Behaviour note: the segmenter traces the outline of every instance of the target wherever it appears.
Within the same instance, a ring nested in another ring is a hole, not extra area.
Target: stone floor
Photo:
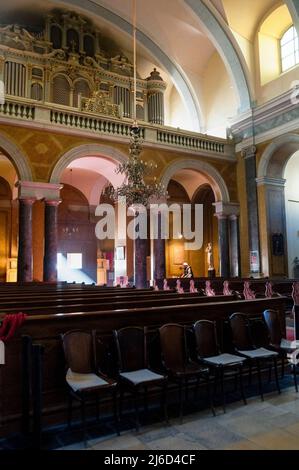
[[[113,434],[88,439],[87,449],[100,450],[202,450],[210,449],[217,450],[225,449],[230,450],[299,450],[299,397],[293,386],[283,390],[280,396],[276,392],[266,393],[264,403],[258,397],[250,398],[246,407],[239,401],[229,404],[225,415],[221,407],[217,407],[217,416],[213,418],[209,410],[185,415],[183,424],[179,424],[178,419],[172,418],[169,426],[159,423],[141,426],[139,434],[132,430],[122,431],[120,438]],[[84,450],[83,442],[66,446],[61,446],[58,450]]]

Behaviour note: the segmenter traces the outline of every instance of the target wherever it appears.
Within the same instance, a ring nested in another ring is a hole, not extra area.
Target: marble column
[[[229,216],[229,235],[230,257],[230,277],[240,277],[240,251],[239,228],[239,223],[238,216],[233,214]]]
[[[57,255],[58,243],[57,224],[58,206],[61,201],[59,200],[45,200],[45,238],[44,261],[44,271],[43,280],[46,282],[57,282]]]
[[[260,252],[259,226],[258,207],[258,203],[256,179],[256,146],[252,146],[242,150],[242,156],[245,162],[246,193],[247,195],[248,227],[249,245],[250,257],[254,257],[254,269],[252,264],[250,267],[250,275],[255,273],[258,277],[261,271]]]
[[[18,274],[17,276],[18,282],[33,282],[33,260],[32,237],[32,213],[33,205],[36,199],[28,197],[29,198],[19,198],[19,229],[18,252],[18,268],[17,270]]]
[[[141,289],[146,288],[147,286],[147,239],[143,239],[137,238],[134,243],[134,284],[136,288]]]
[[[226,279],[230,277],[230,268],[229,249],[229,245],[228,222],[228,218],[226,214],[217,214],[218,222],[218,228],[219,246],[220,276]]]
[[[166,276],[166,260],[165,256],[166,244],[165,239],[162,239],[161,229],[162,217],[161,213],[159,213],[157,218],[158,224],[158,238],[154,239],[153,243],[154,265],[154,280],[164,279]]]

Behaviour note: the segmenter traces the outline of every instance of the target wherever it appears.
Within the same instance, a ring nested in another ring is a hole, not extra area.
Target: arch
[[[32,171],[25,156],[16,144],[10,141],[7,137],[0,133],[0,148],[4,153],[5,155],[14,165],[19,178],[22,181],[33,181]]]
[[[97,144],[85,144],[80,146],[73,148],[60,157],[53,170],[50,179],[49,183],[57,183],[59,184],[62,173],[73,161],[82,158],[90,156],[97,157],[95,156],[103,157],[107,157],[119,163],[123,163],[128,159],[127,155],[118,150],[108,146]]]
[[[169,74],[178,90],[183,101],[190,114],[191,120],[194,124],[194,130],[199,132],[203,123],[203,115],[195,92],[191,84],[179,65],[165,53],[156,43],[140,30],[137,30],[137,40],[142,45],[156,58]],[[86,0],[84,3],[84,9],[90,13],[99,16],[127,34],[132,35],[132,25],[124,19],[101,5],[95,3],[90,0]],[[65,7],[66,4],[77,7],[82,10],[82,0],[56,0],[56,3],[61,4]]]
[[[161,182],[166,189],[170,180],[175,174],[181,170],[186,169],[192,169],[202,173],[206,176],[210,183],[214,193],[216,202],[222,201],[225,202],[230,202],[230,198],[228,189],[224,180],[218,171],[211,165],[205,162],[193,159],[185,159],[176,161],[168,166],[163,174],[161,178]]]
[[[299,36],[299,0],[285,0],[285,2],[287,5],[292,17],[294,25],[296,26],[297,32]]]
[[[239,99],[239,113],[245,112],[252,107],[252,101],[253,89],[251,85],[249,71],[242,53],[231,31],[218,12],[210,3],[209,8],[203,0],[184,0],[186,4],[191,9],[198,19],[218,51],[227,67],[228,71],[237,91]]]
[[[299,148],[299,134],[287,134],[277,138],[267,147],[262,155],[258,168],[258,178],[270,177],[283,179],[286,165],[289,159]]]

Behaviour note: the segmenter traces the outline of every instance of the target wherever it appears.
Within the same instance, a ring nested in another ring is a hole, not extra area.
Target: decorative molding
[[[284,188],[286,183],[286,180],[281,178],[263,177],[260,177],[256,179],[257,186],[264,186],[268,185],[280,187]]]
[[[252,145],[252,146],[247,147],[242,150],[241,155],[244,159],[247,159],[252,158],[256,156],[257,149],[256,146]]]
[[[276,137],[281,134],[297,130],[299,126],[299,108],[298,104],[294,104],[292,97],[294,90],[292,89],[254,109],[253,118],[251,110],[230,120],[231,127],[231,131],[236,143],[236,151],[239,152],[245,147],[252,145],[253,136],[255,139],[255,143],[258,144]],[[254,128],[254,137],[253,135]]]
[[[18,181],[15,186],[18,188],[18,199],[33,199],[38,200],[59,201],[60,199],[60,192],[64,185],[58,184],[42,183],[38,182],[26,181]]]
[[[212,204],[214,205],[216,212],[215,214],[218,218],[218,216],[222,216],[226,218],[237,218],[240,214],[240,204],[238,203],[230,203],[222,201],[220,201]]]

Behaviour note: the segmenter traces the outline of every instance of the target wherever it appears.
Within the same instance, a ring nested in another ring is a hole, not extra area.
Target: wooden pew
[[[0,321],[6,313],[17,313],[21,311],[29,315],[37,315],[60,314],[71,312],[87,312],[107,310],[113,310],[135,308],[139,307],[150,308],[157,306],[183,305],[209,303],[227,302],[235,300],[235,296],[200,297],[195,294],[188,294],[184,295],[174,294],[173,296],[169,296],[149,298],[144,298],[120,299],[112,298],[105,301],[97,299],[93,302],[89,299],[82,303],[76,302],[74,300],[63,303],[62,301],[53,302],[52,305],[46,301],[42,303],[39,301],[23,303],[21,308],[16,302],[9,305],[1,305],[0,312]]]
[[[6,346],[6,365],[0,368],[0,398],[2,417],[0,428],[0,437],[19,430],[21,409],[21,335],[29,335],[37,342],[45,346],[44,361],[43,400],[44,404],[44,424],[57,422],[66,422],[65,367],[60,334],[72,329],[80,329],[87,330],[96,329],[110,353],[107,357],[114,357],[112,335],[112,330],[127,326],[147,326],[153,331],[163,324],[171,322],[185,324],[190,324],[197,320],[206,319],[216,321],[220,345],[227,351],[227,331],[224,327],[226,321],[231,314],[238,311],[245,313],[252,318],[260,318],[264,309],[273,308],[279,312],[281,324],[285,328],[284,308],[285,307],[285,298],[262,299],[247,301],[240,300],[236,301],[195,303],[189,304],[136,308],[90,312],[67,313],[60,315],[33,315],[28,317],[13,339]]]

